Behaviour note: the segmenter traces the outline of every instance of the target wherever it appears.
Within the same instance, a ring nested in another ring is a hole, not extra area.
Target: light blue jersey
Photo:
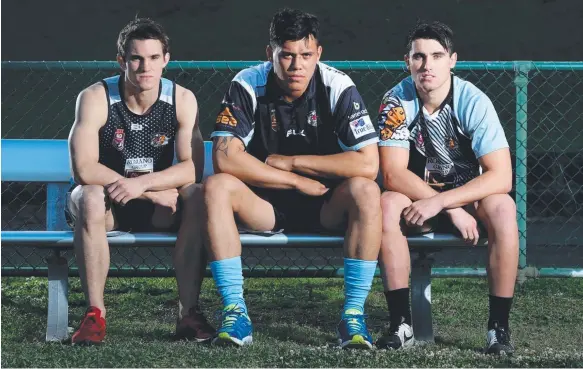
[[[497,114],[491,101],[484,93],[471,83],[452,75],[452,87],[449,94],[440,108],[431,115],[426,111],[417,95],[415,86],[411,77],[406,78],[384,95],[380,106],[378,120],[380,139],[379,146],[400,147],[410,150],[409,169],[425,180],[437,190],[451,189],[462,185],[481,174],[481,170],[477,159],[491,152],[509,147]]]

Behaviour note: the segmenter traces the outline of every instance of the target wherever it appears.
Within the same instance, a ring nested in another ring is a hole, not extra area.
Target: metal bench
[[[71,273],[67,260],[60,255],[61,250],[73,248],[73,233],[66,224],[64,217],[65,198],[71,184],[67,140],[17,140],[3,139],[1,149],[2,156],[1,178],[2,182],[38,182],[47,184],[46,213],[46,231],[27,231],[5,230],[1,231],[1,245],[3,250],[9,247],[31,247],[53,250],[52,256],[47,259],[49,287],[48,296],[48,311],[46,341],[60,341],[68,338],[68,277]],[[444,248],[457,247],[468,247],[462,240],[450,234],[430,234],[408,238],[410,249],[418,256],[412,261],[411,284],[411,304],[415,338],[419,341],[434,342],[431,307],[431,272],[432,260],[429,255]],[[241,240],[244,247],[323,247],[342,248],[343,237],[313,234],[278,234],[267,237],[259,235],[241,234]],[[138,233],[134,234],[113,232],[108,235],[109,246],[116,248],[129,247],[172,247],[176,239],[176,234],[160,233]],[[212,143],[208,141],[205,144],[205,159],[204,178],[212,174]],[[487,240],[480,240],[480,245],[485,245]],[[9,275],[2,268],[2,275]]]

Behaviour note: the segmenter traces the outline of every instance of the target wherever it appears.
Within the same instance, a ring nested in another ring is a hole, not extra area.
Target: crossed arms
[[[99,163],[99,130],[106,124],[108,111],[108,102],[103,84],[97,83],[82,91],[77,99],[75,119],[69,138],[70,162],[74,180],[81,185],[100,185],[105,187],[111,199],[119,203],[124,204],[135,198],[139,198],[152,200],[152,196],[156,196],[155,192],[170,190],[175,190],[182,186],[193,182],[196,177],[201,178],[204,165],[204,148],[198,124],[198,109],[196,99],[192,92],[177,85],[176,97],[178,126],[176,135],[175,148],[178,163],[164,170],[147,174],[134,178],[126,178],[115,171]]]
[[[272,155],[268,157],[265,164],[245,151],[245,146],[241,140],[233,136],[215,137],[213,148],[214,152],[213,161],[215,173],[228,173],[253,186],[274,189],[295,189],[312,196],[318,196],[329,190],[318,181],[310,179],[305,175],[320,178],[349,178],[359,176],[375,180],[378,170],[378,150],[376,145],[368,145],[358,150],[329,155],[304,155],[294,156]]]

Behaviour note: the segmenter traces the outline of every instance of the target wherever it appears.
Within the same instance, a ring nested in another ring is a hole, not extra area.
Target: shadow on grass
[[[332,343],[333,344],[337,344],[335,336],[335,331],[324,329],[320,330],[310,326],[305,326],[293,324],[279,324],[275,325],[262,325],[256,328],[259,333],[260,331],[260,340],[284,342],[292,342],[303,345],[320,346]]]

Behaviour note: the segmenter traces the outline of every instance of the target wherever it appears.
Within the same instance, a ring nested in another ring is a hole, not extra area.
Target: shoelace
[[[233,308],[228,308],[224,310],[223,309],[222,316],[223,314],[221,329],[232,328],[235,324],[239,316],[243,314],[244,313],[235,307]]]
[[[503,329],[496,329],[496,333],[494,337],[495,342],[497,342],[504,345],[509,345],[509,340],[508,333]]]
[[[510,342],[508,334],[504,329],[497,328],[495,329],[495,333],[492,337],[492,340],[490,341],[490,345],[497,343],[507,346],[510,346]]]
[[[97,327],[97,322],[94,316],[86,316],[84,320],[82,321],[81,326],[83,329],[84,330],[90,330],[92,331],[97,330],[96,325]]]
[[[497,330],[496,332],[492,337],[492,341],[491,339],[490,345],[495,344],[493,343],[498,343],[498,338],[497,340],[498,332]]]
[[[364,322],[368,315],[347,314],[344,318],[346,320],[346,324],[348,329],[348,333],[351,335],[359,334],[366,335],[365,327]]]
[[[388,327],[386,327],[386,329],[385,333],[389,335],[398,335],[399,330],[404,323],[405,325],[404,321],[400,320],[398,321],[391,321]]]

